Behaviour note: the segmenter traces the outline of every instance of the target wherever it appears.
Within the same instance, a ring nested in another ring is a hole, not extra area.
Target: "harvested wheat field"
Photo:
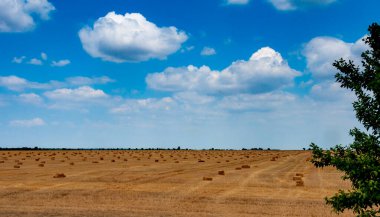
[[[329,216],[336,216],[324,202],[323,197],[334,194],[339,188],[348,188],[350,184],[340,180],[341,174],[332,168],[316,169],[309,161],[311,153],[306,151],[196,151],[171,151],[0,151],[0,216],[195,216]],[[350,212],[339,216],[351,216]]]

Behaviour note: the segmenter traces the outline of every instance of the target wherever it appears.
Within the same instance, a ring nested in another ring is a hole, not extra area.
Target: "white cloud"
[[[34,28],[35,24],[35,20],[36,16],[43,20],[49,19],[50,12],[55,10],[54,6],[46,0],[0,0],[0,32],[21,32],[28,31]]]
[[[227,2],[225,3],[232,5],[243,5],[248,4],[250,0],[227,0]]]
[[[46,125],[45,121],[43,119],[39,118],[32,118],[34,119],[24,120],[13,120],[8,123],[12,126],[19,127],[33,127],[42,126]]]
[[[25,88],[28,84],[29,83],[26,79],[11,75],[12,76],[0,76],[0,86],[5,87],[8,89],[13,90],[17,90],[15,91]]]
[[[56,67],[62,67],[67,65],[71,63],[71,61],[66,59],[62,60],[56,61],[52,61],[52,62],[51,66]]]
[[[45,92],[44,95],[48,98],[53,100],[57,100],[78,101],[92,101],[106,98],[109,96],[102,91],[102,90],[98,89],[94,89],[91,87],[87,86],[83,86],[73,89],[67,88],[63,88]]]
[[[179,102],[187,104],[200,105],[211,103],[215,101],[216,99],[215,97],[206,95],[202,95],[198,93],[194,92],[181,92],[174,94],[173,98]]]
[[[46,61],[48,57],[46,53],[42,52],[41,55],[41,59]]]
[[[39,105],[37,104],[41,104],[43,101],[42,97],[41,97],[38,95],[34,93],[23,93],[25,94],[20,94],[19,97],[20,101],[25,103]]]
[[[32,58],[28,63],[28,64],[37,65],[42,65],[43,64],[42,61],[36,58]]]
[[[276,9],[284,11],[294,10],[306,7],[314,6],[319,5],[327,5],[333,3],[338,0],[268,0]]]
[[[86,77],[82,76],[70,77],[67,78],[63,81],[50,80],[50,81],[43,83],[35,82],[13,75],[8,76],[0,76],[0,87],[4,87],[10,90],[15,91],[21,91],[25,89],[53,89],[65,87],[80,86],[103,84],[114,82],[114,80],[106,76],[94,77]]]
[[[129,99],[125,101],[122,105],[115,107],[111,109],[111,113],[121,114],[124,113],[131,113],[149,111],[153,111],[155,112],[164,110],[165,111],[173,110],[172,109],[175,105],[176,107],[176,102],[170,97],[165,97],[163,98],[157,98],[135,99]]]
[[[93,78],[81,76],[77,76],[75,77],[70,77],[64,80],[71,85],[79,86],[88,85],[101,84],[105,84],[113,82],[115,82],[116,81],[106,76],[96,77],[91,77]]]
[[[306,58],[307,62],[307,69],[312,73],[315,78],[320,79],[333,78],[333,77],[337,71],[332,65],[335,60],[342,58],[346,60],[352,59],[359,66],[361,62],[361,58],[360,56],[362,52],[368,49],[367,45],[360,39],[353,43],[347,43],[339,39],[331,37],[316,37],[307,43],[303,51],[303,54]]]
[[[26,57],[24,56],[20,56],[22,57],[14,57],[12,61],[13,63],[20,64],[23,62]]]
[[[300,72],[290,68],[286,62],[279,53],[268,47],[260,49],[252,55],[248,61],[242,60],[236,61],[222,71],[211,70],[208,66],[197,67],[190,65],[186,67],[175,68],[171,67],[167,68],[163,72],[148,74],[146,81],[149,88],[164,91],[192,91],[215,94],[220,93],[225,93],[248,92],[253,93],[268,92],[292,85],[295,77],[300,75]]]
[[[289,93],[283,92],[269,92],[271,93],[255,94],[239,94],[225,97],[218,103],[221,108],[233,111],[266,111],[271,110],[282,107],[287,104],[296,100],[296,96]]]
[[[208,47],[204,47],[201,52],[201,55],[204,56],[209,56],[214,55],[216,54],[216,50],[214,48]]]
[[[324,81],[324,82],[317,84],[313,85],[311,88],[310,96],[318,100],[335,101],[342,100],[349,103],[349,102],[353,102],[355,100],[355,96],[354,93],[346,89],[342,88],[340,83],[329,81]]]
[[[110,11],[105,17],[101,17],[94,23],[93,27],[86,26],[79,31],[79,36],[83,47],[87,53],[94,57],[100,58],[107,61],[118,62],[137,62],[144,61],[155,58],[158,59],[164,59],[169,55],[180,49],[182,43],[186,41],[188,37],[185,32],[177,30],[177,27],[157,27],[154,23],[150,22],[142,15],[138,13],[127,13],[123,16]]]

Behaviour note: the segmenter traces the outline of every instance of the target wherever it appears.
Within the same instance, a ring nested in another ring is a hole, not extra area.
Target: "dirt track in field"
[[[339,189],[349,188],[349,184],[340,180],[341,174],[332,168],[316,169],[308,160],[312,154],[305,151],[186,151],[179,151],[0,151],[0,216],[195,216],[322,216],[336,216],[324,202],[323,197],[332,195]],[[298,173],[302,173],[304,186],[297,186],[293,178]],[[64,173],[66,178],[52,178],[58,173]],[[212,181],[204,181],[203,177],[212,178]],[[226,175],[217,175],[222,169]],[[240,168],[246,164],[251,168]],[[353,216],[347,213],[339,216]],[[16,164],[21,168],[13,168]]]

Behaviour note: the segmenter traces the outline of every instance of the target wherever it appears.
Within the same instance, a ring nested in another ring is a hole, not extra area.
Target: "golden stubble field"
[[[349,183],[340,180],[341,174],[332,168],[317,169],[308,161],[312,153],[305,151],[188,151],[184,150],[174,151],[148,151],[0,151],[0,216],[164,216],[298,216],[336,216],[324,202],[323,197],[334,194],[340,188],[344,189],[349,187]],[[339,216],[352,216],[349,212]]]

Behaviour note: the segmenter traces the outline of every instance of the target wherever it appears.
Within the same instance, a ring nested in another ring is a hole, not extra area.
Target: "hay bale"
[[[276,161],[276,157],[272,157],[271,160],[272,161]]]
[[[293,181],[297,181],[302,180],[302,177],[298,176],[294,176],[293,179]]]
[[[208,177],[203,177],[203,181],[212,181],[213,179],[214,178]]]
[[[248,165],[243,165],[242,168],[245,169],[249,169],[251,167]]]
[[[179,163],[179,161],[175,161],[175,163]]]
[[[225,173],[222,169],[222,171],[218,171],[218,175],[225,175]]]
[[[197,161],[201,163],[206,161],[199,159],[199,160]]]
[[[5,161],[0,161],[0,163],[5,163]]]
[[[97,161],[92,161],[92,163],[100,163]]]
[[[74,165],[74,162],[71,162],[70,165]]]
[[[113,160],[112,158],[111,162],[115,162],[114,158]]]
[[[241,170],[241,167],[237,167],[237,168],[234,169],[236,170]]]
[[[303,173],[296,173],[296,176],[303,177],[304,176]]]
[[[304,186],[304,184],[303,180],[300,180],[296,181],[296,186]]]
[[[63,173],[57,173],[57,174],[52,177],[54,178],[64,178],[67,176]]]
[[[37,165],[40,167],[44,167],[44,165],[45,164],[41,163]]]
[[[155,162],[159,162],[160,161],[156,159]]]
[[[14,168],[20,168],[20,166],[18,165],[14,165]]]

